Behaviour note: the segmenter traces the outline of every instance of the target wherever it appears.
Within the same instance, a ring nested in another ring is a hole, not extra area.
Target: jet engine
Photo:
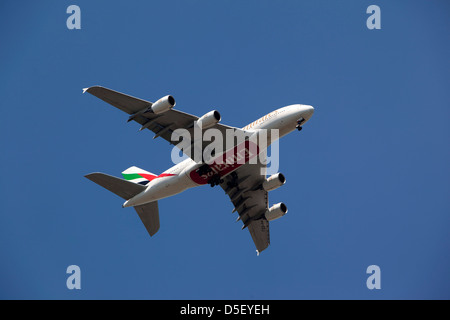
[[[286,180],[283,174],[281,173],[277,173],[272,175],[263,182],[262,186],[265,191],[270,191],[274,190],[283,185],[286,181]]]
[[[170,95],[168,95],[164,97],[152,104],[151,109],[155,114],[158,114],[166,112],[174,107],[176,103],[174,98]]]
[[[287,207],[284,203],[280,202],[280,203],[274,205],[266,211],[265,216],[268,221],[271,221],[279,218],[283,216],[288,212]]]
[[[218,123],[221,119],[221,116],[219,112],[215,110],[214,110],[207,113],[201,117],[196,121],[196,124],[203,129],[206,129],[211,127]]]

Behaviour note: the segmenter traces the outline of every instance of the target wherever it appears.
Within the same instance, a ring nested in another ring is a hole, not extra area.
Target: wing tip
[[[98,85],[94,85],[94,86],[83,88],[82,89],[82,93],[84,94],[86,92],[90,93],[90,90],[97,88],[102,88],[102,87]]]

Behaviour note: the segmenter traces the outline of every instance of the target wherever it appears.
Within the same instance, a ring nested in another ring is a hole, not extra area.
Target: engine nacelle
[[[174,98],[170,95],[168,95],[158,100],[158,101],[152,104],[151,109],[153,113],[158,114],[163,113],[168,111],[174,107],[176,103]]]
[[[211,127],[218,123],[221,119],[221,116],[219,112],[215,110],[214,110],[212,111],[211,111],[199,118],[196,122],[197,125],[203,129],[206,129]]]
[[[271,221],[279,218],[283,216],[288,212],[287,207],[284,203],[280,202],[280,203],[274,205],[266,211],[265,216],[268,221]]]
[[[281,173],[277,173],[272,175],[263,182],[262,186],[264,190],[269,191],[274,190],[283,185],[286,181],[286,180],[283,174]]]

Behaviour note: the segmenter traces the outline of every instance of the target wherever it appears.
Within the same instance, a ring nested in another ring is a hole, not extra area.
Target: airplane
[[[264,161],[253,162],[250,158],[256,154],[264,157],[268,146],[273,142],[269,139],[263,144],[250,145],[249,136],[268,130],[278,130],[278,139],[297,129],[301,131],[302,127],[313,115],[314,109],[311,105],[293,104],[276,110],[242,128],[233,127],[220,123],[221,115],[216,109],[199,117],[174,109],[175,99],[170,94],[153,103],[100,86],[94,86],[83,89],[83,93],[87,92],[130,115],[127,122],[134,121],[141,125],[139,131],[147,129],[155,133],[154,139],[160,137],[179,148],[174,135],[177,129],[183,129],[192,134],[199,127],[202,133],[209,129],[217,129],[225,137],[229,131],[239,133],[248,137],[238,146],[236,141],[230,150],[214,155],[214,160],[206,163],[204,158],[196,159],[192,154],[193,142],[189,140],[190,146],[182,151],[187,155],[186,159],[158,175],[133,166],[122,172],[123,179],[99,172],[88,174],[85,177],[119,196],[125,200],[123,207],[134,207],[150,236],[154,236],[160,228],[158,201],[177,194],[188,189],[208,184],[212,187],[219,185],[229,197],[234,206],[233,212],[237,211],[239,215],[236,221],[243,221],[242,229],[248,228],[258,255],[270,245],[269,222],[284,216],[287,212],[287,206],[281,202],[270,207],[268,201],[268,192],[276,189],[285,183],[286,179],[282,173],[273,174],[267,178],[265,172],[267,165]],[[220,163],[217,159],[228,160],[230,155],[235,160],[240,157],[240,162],[235,161],[230,164]],[[203,141],[198,145],[203,152],[208,145],[208,141]]]

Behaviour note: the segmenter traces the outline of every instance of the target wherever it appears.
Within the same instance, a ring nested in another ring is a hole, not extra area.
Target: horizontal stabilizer
[[[85,177],[99,185],[114,193],[124,199],[128,200],[145,190],[145,186],[131,182],[112,176],[102,173],[92,173],[85,176]]]
[[[153,202],[144,204],[145,205],[136,206],[134,207],[140,218],[147,230],[151,237],[158,231],[160,227],[159,212],[157,200]]]

